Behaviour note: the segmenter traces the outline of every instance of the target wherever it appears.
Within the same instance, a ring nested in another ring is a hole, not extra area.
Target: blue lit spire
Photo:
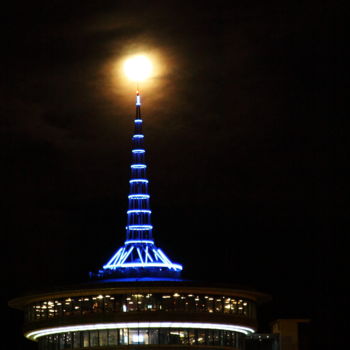
[[[142,131],[141,102],[139,91],[136,92],[136,116],[134,122],[134,133],[132,139],[132,160],[131,165],[130,192],[128,196],[127,224],[126,229],[126,240],[123,246],[119,248],[109,261],[105,264],[100,272],[104,275],[115,274],[125,276],[133,276],[137,275],[146,276],[177,276],[182,269],[181,265],[171,261],[162,250],[155,245],[152,232],[153,228],[151,220],[150,197],[146,172],[147,167],[145,160],[144,136]]]

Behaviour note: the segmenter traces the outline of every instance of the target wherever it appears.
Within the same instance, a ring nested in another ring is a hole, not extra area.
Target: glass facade
[[[194,345],[199,346],[204,346],[231,347],[241,349],[244,347],[244,343],[245,335],[237,332],[219,330],[199,329],[154,328],[150,329],[126,329],[97,330],[89,331],[72,332],[50,335],[39,338],[39,350],[51,350],[70,349],[111,346],[140,345],[175,345],[190,346]]]
[[[112,312],[116,313],[131,312],[149,312],[160,311],[220,313],[241,315],[249,319],[256,320],[256,314],[255,303],[239,298],[214,295],[202,295],[173,293],[165,294],[158,293],[148,294],[145,293],[141,294],[129,294],[101,295],[61,298],[43,301],[32,304],[27,307],[26,317],[27,321],[33,321],[58,317],[79,316],[96,313],[108,313]]]

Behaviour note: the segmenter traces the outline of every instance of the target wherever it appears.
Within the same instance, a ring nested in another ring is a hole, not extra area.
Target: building
[[[139,92],[136,93],[136,108],[135,129],[132,139],[132,156],[129,200],[125,242],[97,273],[91,274],[92,280],[86,284],[43,292],[39,294],[20,297],[11,301],[10,306],[24,311],[25,317],[24,333],[26,337],[39,343],[39,350],[114,348],[121,348],[128,346],[167,349],[174,347],[204,349],[244,349],[247,337],[255,333],[257,329],[256,306],[260,303],[268,300],[269,296],[259,292],[230,286],[206,284],[181,279],[182,265],[173,262],[155,243],[152,231],[150,201],[146,171],[144,140],[142,129],[141,104]]]
[[[272,324],[272,333],[279,336],[279,340],[280,346],[280,350],[305,350],[311,348],[311,340],[310,319],[294,319],[291,318],[287,319],[279,319],[275,320]]]
[[[280,341],[279,334],[263,333],[254,333],[249,335],[246,339],[245,344],[245,350],[280,350]]]

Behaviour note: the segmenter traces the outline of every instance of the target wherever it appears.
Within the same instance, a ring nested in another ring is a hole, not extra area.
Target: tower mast
[[[128,197],[127,225],[126,230],[126,242],[143,243],[153,243],[151,219],[151,213],[149,199],[150,197],[148,189],[148,180],[146,177],[146,171],[144,141],[144,136],[142,130],[141,105],[139,90],[136,91],[136,114],[134,122],[134,134],[132,138],[132,159],[131,170],[130,189],[130,193]]]
[[[177,276],[182,269],[181,265],[171,261],[162,250],[155,245],[152,232],[153,228],[151,221],[150,196],[148,186],[149,182],[146,175],[147,166],[145,160],[144,134],[142,130],[141,99],[140,93],[137,86],[136,97],[136,112],[134,122],[134,133],[132,137],[132,158],[131,165],[130,190],[128,198],[127,223],[126,230],[126,239],[123,246],[119,248],[109,261],[103,266],[102,275],[108,274],[153,276]]]

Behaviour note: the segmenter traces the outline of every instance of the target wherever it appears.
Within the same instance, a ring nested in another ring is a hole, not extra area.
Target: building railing
[[[60,317],[77,316],[98,313],[117,313],[166,311],[167,312],[214,313],[238,315],[242,317],[255,320],[256,318],[256,310],[255,303],[245,299],[215,295],[200,295],[180,293],[169,294],[161,293],[140,293],[138,294],[105,294],[76,297],[60,298],[40,301],[27,306],[26,315],[26,320],[31,321],[48,319]]]

